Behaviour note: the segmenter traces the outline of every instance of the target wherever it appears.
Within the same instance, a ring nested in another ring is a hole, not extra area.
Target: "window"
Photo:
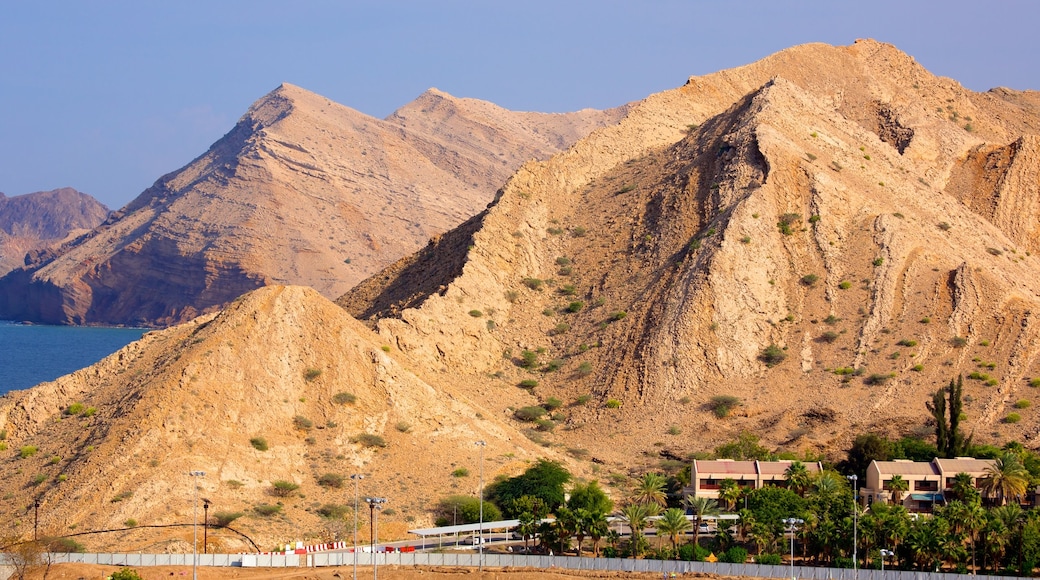
[[[914,481],[914,491],[927,491],[934,492],[938,491],[938,481]]]

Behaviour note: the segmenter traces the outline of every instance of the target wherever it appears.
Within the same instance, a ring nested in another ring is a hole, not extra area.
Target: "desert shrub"
[[[138,524],[137,520],[132,518],[128,519],[124,521],[124,526],[129,528],[133,528],[137,526]]]
[[[801,219],[800,214],[794,213],[786,213],[781,215],[777,225],[781,233],[785,235],[791,235],[795,231],[792,226]]]
[[[863,382],[868,385],[881,385],[891,378],[892,378],[896,375],[894,373],[886,374],[874,373],[865,378]]]
[[[227,480],[223,483],[232,489],[238,489],[243,487],[246,485],[242,482],[237,480]]]
[[[907,347],[913,347],[918,345],[917,341],[909,339],[903,339],[899,341],[898,340],[897,345]]]
[[[759,360],[765,363],[767,367],[772,367],[777,365],[784,361],[787,355],[780,347],[775,344],[770,344],[761,351],[759,355]]]
[[[547,432],[551,432],[556,427],[556,423],[550,419],[546,418],[540,418],[535,421],[536,426],[539,431]]]
[[[7,432],[5,428],[4,430],[0,430],[0,441],[2,441],[6,440],[7,436]]]
[[[299,489],[299,485],[289,481],[283,480],[272,481],[271,493],[278,497],[289,497]]]
[[[345,518],[351,512],[351,508],[345,505],[339,504],[326,503],[317,509],[316,513],[323,518],[336,520]]]
[[[264,504],[259,504],[253,508],[256,513],[261,516],[266,517],[272,516],[281,512],[282,506],[278,505]]]
[[[523,407],[514,411],[514,415],[518,420],[532,422],[540,418],[546,414],[546,410],[540,406],[526,406],[528,407]]]
[[[951,345],[956,348],[961,348],[967,345],[967,339],[964,337],[956,336],[951,339],[950,342]]]
[[[130,498],[134,494],[130,491],[124,491],[110,499],[110,503],[117,503]]]
[[[1040,378],[1033,378],[1029,380],[1028,385],[1033,388],[1037,388],[1040,387]]]
[[[521,361],[520,366],[524,367],[529,369],[535,367],[538,363],[538,353],[534,351],[526,350],[521,351]]]
[[[112,580],[142,580],[141,576],[134,570],[130,568],[121,568],[121,569],[113,573],[108,577]],[[127,526],[131,528],[135,526]]]
[[[261,451],[267,451],[269,448],[267,440],[263,437],[259,437],[250,438],[250,443],[256,450]]]
[[[612,409],[620,408],[622,404],[620,400],[612,398],[610,398],[605,401],[605,407]]]
[[[836,332],[832,331],[824,331],[817,339],[818,342],[827,343],[831,343],[835,342],[840,335]]]
[[[995,256],[999,256],[1003,254],[1003,251],[999,249],[991,247],[987,247],[986,249],[987,253],[988,253]]]
[[[569,258],[562,256],[556,258],[556,264],[560,266],[567,266],[571,264],[571,260]]]
[[[391,347],[388,345],[383,345],[379,348],[384,352],[385,352],[389,353],[391,351]]]
[[[359,444],[366,448],[377,447],[386,447],[387,445],[384,438],[376,434],[362,433],[350,438],[351,443]]]
[[[334,488],[341,488],[344,483],[344,478],[342,475],[335,473],[325,473],[318,478],[317,482],[320,486]]]
[[[236,520],[245,515],[243,512],[237,511],[220,511],[214,513],[214,517],[215,525],[219,527],[226,527]]]
[[[780,554],[761,554],[755,557],[755,563],[763,565],[780,565],[782,562],[782,558]]]
[[[472,317],[477,318],[479,318],[483,316],[483,312],[479,310],[475,309],[471,310],[467,313]]]
[[[293,420],[293,424],[296,429],[305,430],[310,430],[313,426],[313,422],[309,419],[301,415],[296,415]]]
[[[342,405],[347,404],[351,404],[355,403],[357,398],[354,394],[347,392],[338,392],[333,397],[333,402]]]
[[[511,303],[515,303],[519,298],[519,293],[515,291],[510,290],[505,292],[505,297],[507,301]]]
[[[571,229],[571,233],[573,237],[584,237],[587,232],[586,228],[580,226],[576,226]]]
[[[832,314],[826,317],[823,321],[825,323],[832,326],[836,324],[841,321],[841,317],[840,319]]]
[[[534,278],[526,278],[522,280],[523,284],[532,290],[540,290],[544,282],[540,279]]]
[[[991,344],[989,340],[987,340],[983,339],[985,340],[980,340],[979,345],[984,347],[988,347]]]
[[[571,326],[566,323],[558,323],[552,331],[552,335],[559,335],[564,334],[570,330]]]
[[[55,465],[59,463],[61,461],[61,457],[56,455],[54,457],[53,455],[49,461],[50,465]]]
[[[876,267],[880,267],[884,262],[884,258],[882,257],[878,257],[871,263]]]
[[[707,406],[717,418],[726,418],[734,407],[738,406],[742,403],[739,398],[731,395],[716,395],[710,399]]]
[[[926,316],[919,320],[919,322],[923,324],[927,324],[931,322],[931,318],[927,316]]]
[[[1021,420],[1021,416],[1017,413],[1010,413],[1004,418],[1004,422],[1009,424],[1013,424],[1017,423]]]
[[[949,223],[944,221],[937,224],[938,228],[944,231],[948,231],[952,227]]]
[[[304,373],[304,378],[308,381],[312,381],[317,378],[322,374],[322,370],[317,368],[307,368]]]
[[[839,283],[838,287],[843,290],[851,288],[852,284],[850,281],[843,281]]]
[[[38,452],[38,448],[33,445],[27,445],[20,448],[19,455],[20,458],[25,459],[33,456]]]
[[[681,428],[675,425],[671,425],[666,432],[670,435],[678,435],[682,433]]]
[[[451,476],[458,478],[465,477],[469,475],[469,469],[461,467],[452,471]]]
[[[563,401],[558,398],[554,397],[550,397],[544,401],[542,405],[546,410],[551,411],[558,409],[563,406]]]
[[[593,368],[591,363],[587,361],[580,363],[576,371],[579,376],[587,376],[593,372]]]
[[[851,367],[839,367],[832,370],[833,373],[840,376],[846,376],[855,374],[855,369]]]
[[[554,372],[558,370],[563,366],[564,362],[562,359],[553,359],[540,370],[543,372]]]
[[[47,475],[42,473],[35,475],[31,481],[32,486],[37,486],[43,483],[47,479]]]
[[[1031,402],[1027,400],[1022,399],[1017,401],[1013,406],[1017,409],[1025,409],[1031,407]]]
[[[818,281],[819,277],[815,274],[809,274],[802,276],[800,280],[803,285],[808,286],[814,286],[817,281]]]
[[[615,321],[618,321],[623,319],[627,316],[627,312],[623,311],[618,311],[611,314],[611,319]]]
[[[921,372],[924,370],[924,366],[921,364],[917,364],[910,368],[912,370],[916,372]]]
[[[65,411],[65,415],[79,415],[85,410],[85,406],[81,402],[77,402],[68,406]]]
[[[533,379],[527,379],[520,381],[519,386],[526,389],[532,389],[538,386],[538,381]]]
[[[401,421],[395,424],[395,428],[398,432],[407,433],[411,431],[411,426],[408,422]]]
[[[583,301],[574,301],[570,302],[566,308],[566,311],[570,313],[575,313],[579,312],[584,308],[585,304]]]
[[[574,402],[572,404],[575,406],[582,406],[588,403],[591,399],[591,395],[587,394],[583,394],[575,398]]]

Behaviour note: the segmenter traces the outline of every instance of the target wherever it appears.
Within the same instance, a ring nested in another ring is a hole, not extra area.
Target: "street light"
[[[210,506],[210,500],[206,498],[203,498],[204,514],[204,553],[208,553],[208,509]]]
[[[858,545],[858,487],[857,489],[858,476],[854,474],[846,477],[852,482],[854,489],[854,493],[853,498],[854,502],[853,506],[854,524],[854,534],[853,557],[854,571],[858,569],[857,549]]]
[[[794,580],[796,579],[794,571],[794,542],[795,534],[798,525],[804,524],[804,519],[794,518],[786,518],[781,521],[787,526],[787,530],[790,534],[791,556],[791,579]]]
[[[882,574],[884,571],[885,559],[894,555],[893,551],[886,549],[880,549],[881,561],[881,568]]]
[[[478,571],[482,573],[483,557],[483,544],[484,540],[483,531],[483,464],[484,450],[486,446],[486,442],[481,440],[474,443],[480,448],[480,473],[479,494],[478,498],[479,504],[479,519],[478,562]]]
[[[353,542],[354,546],[353,555],[354,553],[353,572],[353,580],[357,580],[357,543],[358,521],[358,491],[359,481],[365,477],[361,474],[352,474],[350,478],[355,481],[354,515]]]
[[[369,504],[370,510],[370,541],[372,553],[373,571],[373,580],[377,580],[377,563],[375,547],[375,528],[376,522],[375,509],[382,509],[382,504],[387,502],[387,498],[375,497],[366,497],[365,501]]]
[[[190,471],[189,474],[193,479],[194,496],[193,509],[193,580],[197,580],[197,514],[198,492],[198,487],[197,478],[204,477],[205,473],[202,471]]]

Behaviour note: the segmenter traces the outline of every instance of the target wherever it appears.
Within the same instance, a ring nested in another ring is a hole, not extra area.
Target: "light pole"
[[[478,549],[478,571],[482,573],[483,555],[483,544],[484,540],[483,531],[483,464],[484,450],[487,444],[483,439],[474,443],[480,448],[480,477],[478,501],[479,501],[479,524],[478,528],[479,532]]]
[[[193,470],[188,473],[192,478],[194,491],[193,514],[193,580],[197,580],[197,514],[198,492],[198,487],[197,478],[204,477],[205,473],[202,471]]]
[[[204,514],[204,553],[208,553],[208,509],[211,503],[209,499],[203,498]]]
[[[804,524],[804,519],[794,518],[786,518],[781,521],[787,526],[787,530],[790,534],[791,556],[791,579],[795,580],[794,565],[794,542],[795,534],[798,525]]]
[[[854,571],[858,569],[858,555],[857,551],[858,545],[858,486],[857,488],[858,476],[855,474],[847,476],[852,483],[854,490],[853,498],[854,532],[853,557]]]
[[[361,474],[353,474],[349,477],[355,481],[354,514],[353,540],[354,548],[353,552],[354,556],[353,568],[353,580],[357,580],[357,543],[358,521],[358,510],[359,506],[358,497],[358,491],[359,481],[365,477]]]
[[[370,510],[370,543],[372,552],[373,572],[373,580],[377,580],[377,563],[375,547],[375,528],[376,522],[375,509],[382,509],[382,504],[387,502],[387,498],[375,497],[366,497],[365,501],[369,504]]]
[[[886,549],[880,549],[881,563],[881,569],[882,573],[884,572],[885,560],[886,558],[894,555],[893,551]]]

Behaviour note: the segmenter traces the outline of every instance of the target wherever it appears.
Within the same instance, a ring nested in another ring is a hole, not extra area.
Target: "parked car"
[[[471,536],[462,540],[461,544],[470,545],[478,545],[485,544],[486,542],[485,538],[478,536]]]

